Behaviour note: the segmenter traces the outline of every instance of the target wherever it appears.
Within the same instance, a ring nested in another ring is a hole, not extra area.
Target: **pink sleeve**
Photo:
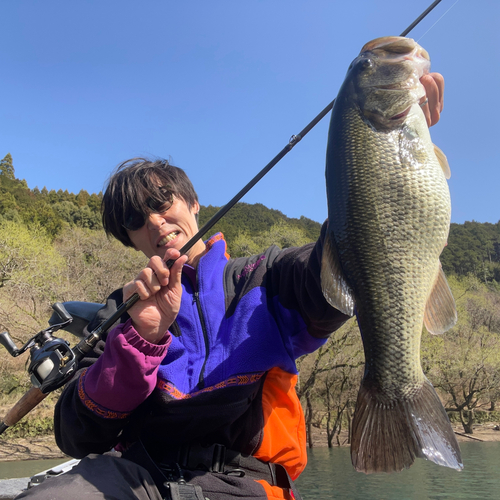
[[[162,344],[152,344],[142,338],[133,327],[130,319],[125,323],[121,324],[111,331],[108,336],[103,354],[86,372],[83,387],[85,395],[100,406],[118,412],[129,412],[133,410],[149,396],[155,388],[157,380],[157,370],[168,349],[171,342],[170,333],[166,333]]]

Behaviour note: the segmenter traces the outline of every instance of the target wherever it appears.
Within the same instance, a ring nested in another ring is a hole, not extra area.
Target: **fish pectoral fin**
[[[347,315],[354,316],[354,302],[352,290],[345,280],[343,273],[341,269],[332,233],[328,232],[325,239],[322,256],[321,271],[321,281],[322,291],[325,298],[332,306]]]
[[[416,458],[424,458],[437,464],[459,470],[463,468],[460,449],[446,412],[431,383],[425,378],[423,384],[412,397],[391,401],[385,401],[364,378],[358,395],[352,428],[351,459],[356,470],[364,473],[391,472],[398,472],[411,466]]]
[[[444,173],[446,179],[449,179],[451,176],[451,170],[446,156],[440,148],[434,144],[433,143],[434,148],[434,152],[438,160]]]
[[[435,335],[444,333],[456,324],[457,320],[457,312],[455,302],[451,291],[441,266],[440,267],[433,288],[427,301],[424,317],[424,323],[426,328],[430,333]]]

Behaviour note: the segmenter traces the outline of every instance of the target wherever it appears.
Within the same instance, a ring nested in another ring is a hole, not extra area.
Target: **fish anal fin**
[[[460,449],[447,415],[433,387],[427,379],[413,398],[400,400],[385,404],[379,400],[364,378],[358,396],[352,430],[351,459],[356,470],[364,473],[397,472],[410,467],[416,458],[425,458],[438,464],[459,470],[463,468]]]
[[[434,148],[434,152],[440,164],[446,179],[449,179],[451,176],[451,170],[446,156],[440,148],[434,144],[433,143]]]
[[[427,300],[424,318],[424,323],[427,330],[431,333],[435,335],[443,333],[455,325],[457,321],[457,312],[455,302],[451,291],[443,271],[440,266],[433,288]]]
[[[325,298],[331,305],[343,313],[350,316],[354,316],[354,301],[352,291],[345,279],[341,269],[332,233],[328,232],[325,238],[323,249],[321,267],[321,281],[322,291]]]

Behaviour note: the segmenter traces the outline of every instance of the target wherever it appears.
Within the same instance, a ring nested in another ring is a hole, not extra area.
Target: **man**
[[[55,431],[58,444],[66,454],[83,459],[77,467],[56,479],[51,479],[18,498],[32,496],[40,499],[94,496],[98,498],[247,499],[284,499],[301,498],[292,483],[307,463],[303,414],[295,390],[297,375],[295,359],[322,346],[330,334],[348,318],[327,304],[321,293],[320,268],[324,231],[316,243],[280,251],[276,246],[250,258],[229,259],[222,234],[195,243],[185,256],[178,251],[197,232],[198,198],[185,172],[162,160],[152,161],[136,159],[123,163],[110,178],[103,200],[103,224],[107,233],[143,253],[151,260],[135,279],[110,296],[103,316],[136,292],[141,297],[118,326],[109,333],[96,358],[85,361],[79,374],[67,385],[56,406]],[[422,103],[429,125],[437,123],[441,111],[444,85],[441,75],[433,74],[422,78],[428,98]],[[169,259],[176,260],[170,270],[164,263]],[[90,330],[100,322],[100,316],[90,326]]]

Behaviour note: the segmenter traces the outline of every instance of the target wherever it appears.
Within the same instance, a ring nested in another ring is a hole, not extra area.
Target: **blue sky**
[[[30,188],[99,192],[115,166],[130,157],[147,155],[170,158],[190,175],[203,205],[224,205],[286,145],[290,136],[297,133],[335,97],[350,63],[364,43],[378,36],[398,35],[430,4],[432,0],[327,0],[210,0],[161,1],[97,0],[21,0],[1,3],[2,27],[0,97],[0,158],[11,152],[17,178],[25,178]],[[431,55],[432,69],[446,76],[445,109],[439,124],[431,129],[432,140],[447,154],[451,168],[452,221],[496,222],[500,220],[499,84],[500,74],[499,0],[444,0],[411,34]],[[278,209],[291,218],[303,216],[322,222],[327,214],[324,173],[328,116],[305,137],[242,201]]]

